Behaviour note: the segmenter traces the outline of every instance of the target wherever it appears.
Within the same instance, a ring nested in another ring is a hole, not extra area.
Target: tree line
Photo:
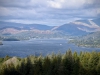
[[[0,75],[100,75],[100,52],[79,52],[81,53],[74,52],[73,54],[71,50],[69,50],[64,54],[54,54],[48,55],[44,57],[40,55],[41,56],[30,56],[23,58],[15,57],[18,59],[16,59],[10,63],[4,63],[8,60],[12,59],[14,57],[5,56],[7,57],[1,58],[0,59]],[[17,62],[14,62],[15,61]]]

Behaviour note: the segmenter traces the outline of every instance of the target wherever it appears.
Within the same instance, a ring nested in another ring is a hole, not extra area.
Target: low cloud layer
[[[0,20],[5,21],[15,22],[20,23],[37,23],[51,25],[59,25],[69,22],[76,20],[82,19],[86,19],[99,18],[100,16],[100,0],[0,0]]]

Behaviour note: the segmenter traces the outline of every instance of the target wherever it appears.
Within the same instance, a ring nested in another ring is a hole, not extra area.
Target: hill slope
[[[65,32],[71,35],[83,35],[93,32],[100,31],[100,24],[99,26],[100,22],[100,19],[97,19],[93,20],[77,20],[73,22],[68,23],[54,28],[52,29],[55,30]]]
[[[59,35],[63,35],[61,36],[65,35],[64,36],[68,35],[75,36],[79,36],[86,35],[92,32],[95,32],[100,31],[100,18],[92,20],[77,20],[73,22],[68,23],[63,25],[57,26],[51,26],[39,24],[23,24],[19,23],[5,22],[0,21],[0,35],[22,35],[23,33],[27,35],[27,33],[30,34],[32,33],[33,34],[28,37],[30,37],[34,35],[33,33],[38,34],[40,37],[44,35],[45,38],[45,35],[43,34],[54,35],[56,32],[58,36]]]
[[[88,47],[95,47],[100,48],[100,31],[96,32],[94,32],[85,36],[81,37],[78,38],[70,41],[70,42],[74,43],[79,46]]]

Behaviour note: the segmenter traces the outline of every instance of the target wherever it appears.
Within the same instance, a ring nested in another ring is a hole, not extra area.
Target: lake
[[[83,51],[83,52],[88,51],[88,52],[95,51],[100,51],[100,48],[93,48],[79,47],[73,44],[69,44],[67,40],[63,39],[31,39],[33,40],[21,41],[3,41],[3,44],[5,45],[0,45],[0,57],[5,57],[7,55],[12,56],[25,57],[31,55],[35,55],[37,56],[41,54],[44,56],[49,54],[56,53],[56,54],[60,52],[61,53],[63,54],[64,53],[69,49],[71,49],[73,53],[74,51],[78,52]]]

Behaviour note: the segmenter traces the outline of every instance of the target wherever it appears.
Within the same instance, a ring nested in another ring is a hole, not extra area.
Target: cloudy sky
[[[0,20],[2,21],[15,22],[19,23],[30,24],[34,23],[50,25],[55,26],[64,24],[75,20],[84,19],[88,19],[99,18],[100,16],[100,0],[0,0]]]

